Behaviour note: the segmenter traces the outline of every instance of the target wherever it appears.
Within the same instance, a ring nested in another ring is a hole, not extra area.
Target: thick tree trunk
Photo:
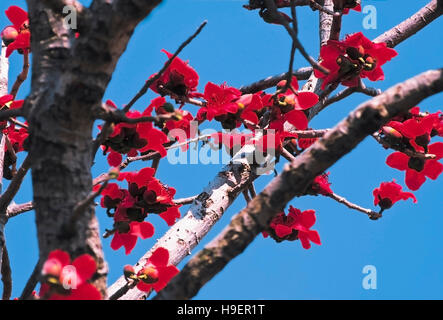
[[[32,162],[32,176],[36,217],[40,254],[40,259],[45,260],[51,250],[60,249],[69,252],[72,258],[87,252],[96,259],[98,268],[93,280],[98,289],[106,296],[106,280],[107,268],[103,254],[98,225],[92,205],[79,215],[73,217],[74,207],[92,191],[91,165],[94,157],[92,145],[92,131],[94,120],[93,108],[100,104],[105,91],[119,58],[126,48],[128,42],[136,26],[161,1],[114,1],[110,3],[102,1],[94,1],[87,12],[82,12],[81,24],[78,30],[69,30],[64,26],[62,12],[45,6],[45,1],[28,0],[28,5],[32,38],[31,45],[33,56],[32,89],[24,107],[28,117],[30,138],[27,145]],[[75,40],[74,31],[80,32],[80,37]]]

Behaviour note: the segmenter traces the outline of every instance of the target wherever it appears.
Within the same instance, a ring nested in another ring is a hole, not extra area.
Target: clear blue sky
[[[443,217],[442,202],[443,176],[437,181],[427,181],[416,194],[419,203],[415,205],[410,201],[398,203],[378,221],[371,221],[364,215],[350,210],[329,199],[320,197],[306,197],[292,200],[291,204],[301,209],[316,209],[317,222],[314,228],[319,231],[323,244],[304,251],[299,242],[276,243],[272,240],[258,237],[243,254],[234,260],[199,292],[198,299],[443,299],[443,294]],[[289,38],[282,27],[263,23],[256,13],[241,9],[246,0],[165,0],[138,28],[119,64],[105,97],[114,100],[119,106],[127,103],[139,89],[147,78],[161,67],[166,59],[161,48],[173,51],[206,19],[209,23],[200,36],[182,52],[181,58],[189,61],[200,75],[200,91],[208,81],[237,86],[286,71],[290,46]],[[404,173],[385,166],[385,159],[389,153],[368,138],[355,150],[330,169],[333,191],[360,205],[373,208],[372,190],[383,181],[396,180],[404,186]],[[443,25],[441,18],[398,47],[399,56],[384,66],[386,81],[370,84],[384,89],[426,70],[441,67],[443,47],[440,35]],[[8,247],[12,262],[14,285],[13,297],[19,295],[37,260],[37,247],[34,213],[27,213],[11,220],[7,226]],[[220,165],[170,165],[165,161],[160,164],[158,178],[177,189],[177,197],[191,196],[199,193],[220,169]],[[376,30],[363,30],[367,38],[373,38],[411,15],[428,2],[424,0],[408,1],[363,0],[363,4],[376,5],[379,23]],[[154,216],[151,220],[157,229],[154,238],[138,242],[131,255],[125,256],[123,250],[116,251],[110,250],[110,239],[103,240],[105,254],[110,266],[109,283],[119,278],[123,264],[134,263],[166,230],[165,222]],[[356,95],[332,106],[312,121],[311,127],[329,129],[367,98],[361,95]],[[300,8],[298,12],[300,36],[307,50],[314,56],[318,56],[317,15],[308,8]],[[245,200],[240,196],[194,253],[221,231],[233,215],[245,206]],[[365,265],[375,265],[378,275],[377,290],[362,289],[362,270]],[[363,14],[353,12],[344,18],[343,34],[362,30]],[[420,103],[422,109],[434,112],[442,107],[442,94]],[[33,199],[29,176],[16,198],[17,204]],[[0,2],[0,27],[9,24],[3,12],[11,3],[26,8],[24,0]],[[11,59],[11,79],[15,79],[20,69],[21,57],[15,53]],[[105,157],[98,155],[97,164],[93,169],[94,177],[107,170]],[[103,210],[97,209],[102,232],[113,224]],[[265,175],[257,181],[256,188],[261,189],[273,178]],[[137,104],[137,109],[143,110],[154,95],[150,94]],[[306,63],[298,54],[295,61],[295,67],[306,67]],[[20,91],[23,98],[29,91],[29,81]],[[140,169],[142,164],[135,164],[129,168]],[[195,115],[196,107],[189,106]]]

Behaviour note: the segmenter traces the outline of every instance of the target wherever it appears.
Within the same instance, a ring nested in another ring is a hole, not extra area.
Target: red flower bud
[[[403,138],[402,134],[393,128],[388,126],[384,126],[382,129],[382,131],[386,136],[397,139],[401,139]]]
[[[18,32],[17,29],[11,26],[7,26],[1,33],[1,37],[3,41],[6,45],[8,45],[14,41],[18,36]]]
[[[144,282],[148,284],[152,284],[157,282],[159,279],[159,275],[158,271],[154,266],[150,265],[142,269],[139,273],[138,278]]]
[[[135,270],[132,265],[125,265],[123,269],[124,276],[126,279],[134,277],[135,273]]]

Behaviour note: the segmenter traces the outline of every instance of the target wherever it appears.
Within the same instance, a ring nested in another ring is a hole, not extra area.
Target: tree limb
[[[206,282],[221,270],[234,258],[244,251],[257,235],[268,227],[270,221],[277,213],[282,212],[289,201],[294,197],[303,195],[315,177],[319,175],[352,150],[366,137],[376,131],[394,116],[411,108],[427,97],[443,91],[443,69],[426,72],[397,85],[389,89],[384,93],[362,104],[345,119],[291,163],[286,165],[282,173],[271,181],[261,193],[251,201],[247,207],[234,217],[229,225],[185,266],[181,272],[157,295],[156,299],[188,299],[194,296]]]
[[[396,46],[402,42],[415,34],[443,14],[443,2],[440,0],[432,0],[425,6],[420,10],[412,16],[391,29],[387,31],[372,41],[378,43],[385,42],[387,46],[392,48]]]

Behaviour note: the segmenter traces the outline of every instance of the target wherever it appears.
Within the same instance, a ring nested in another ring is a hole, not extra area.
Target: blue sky
[[[443,234],[440,229],[443,224],[442,199],[443,177],[436,181],[427,181],[416,194],[418,204],[407,201],[399,203],[385,213],[383,219],[373,222],[361,213],[355,212],[327,198],[309,197],[294,199],[290,204],[303,210],[316,209],[317,222],[314,228],[320,232],[322,244],[305,251],[298,242],[277,243],[259,236],[242,255],[235,259],[200,291],[195,299],[443,299]],[[200,91],[208,81],[239,87],[267,76],[286,72],[290,46],[289,37],[282,27],[263,23],[256,12],[249,12],[241,7],[247,1],[221,0],[165,0],[137,29],[127,51],[120,60],[105,97],[122,106],[131,99],[150,75],[160,69],[166,59],[161,49],[172,51],[197,28],[203,20],[208,20],[208,25],[197,39],[182,52],[181,57],[190,62],[200,75]],[[394,178],[404,186],[404,174],[387,166],[384,161],[390,153],[369,138],[330,169],[332,186],[335,192],[362,206],[373,208],[372,190],[383,181],[390,181]],[[435,35],[442,33],[443,23],[442,19],[434,22],[418,34],[396,48],[399,55],[383,67],[387,80],[367,85],[384,89],[426,70],[441,67],[442,40]],[[18,296],[31,273],[38,256],[34,215],[33,211],[12,219],[6,227],[8,247],[12,262],[14,285],[13,297]],[[160,165],[157,177],[176,188],[178,198],[198,194],[217,173],[221,165],[171,165],[164,161]],[[409,1],[400,5],[399,1],[363,0],[363,5],[375,5],[377,12],[377,30],[363,30],[367,38],[374,38],[411,15],[429,1],[423,0]],[[120,277],[123,265],[136,262],[167,229],[163,221],[154,216],[150,221],[156,226],[156,235],[151,239],[140,241],[128,257],[121,251],[110,250],[110,239],[103,240],[105,254],[110,266],[109,283]],[[368,97],[357,94],[346,100],[331,106],[311,122],[313,128],[328,128],[333,126]],[[300,39],[312,56],[319,55],[317,14],[307,8],[299,8],[298,12]],[[244,198],[239,197],[194,253],[221,231],[233,215],[245,206]],[[363,14],[352,12],[344,20],[342,35],[362,30]],[[377,267],[377,290],[364,290],[362,268],[368,264]],[[441,93],[420,103],[422,109],[434,112],[443,107]],[[15,200],[20,203],[33,199],[29,175]],[[15,53],[11,59],[10,77],[14,80],[21,67],[21,57]],[[99,153],[93,171],[94,177],[107,170],[106,159]],[[102,231],[113,224],[103,210],[98,208],[97,213]],[[137,103],[136,109],[143,110],[154,96],[152,92]],[[0,12],[4,11],[11,3],[26,8],[25,1],[1,1]],[[260,191],[273,176],[264,176],[257,179],[256,188]],[[298,54],[295,61],[296,68],[308,65]],[[21,89],[20,96],[24,98],[29,91],[29,80]],[[8,24],[6,17],[0,13],[0,27]],[[129,168],[140,169],[143,164],[134,164]],[[197,107],[184,107],[196,114]]]

